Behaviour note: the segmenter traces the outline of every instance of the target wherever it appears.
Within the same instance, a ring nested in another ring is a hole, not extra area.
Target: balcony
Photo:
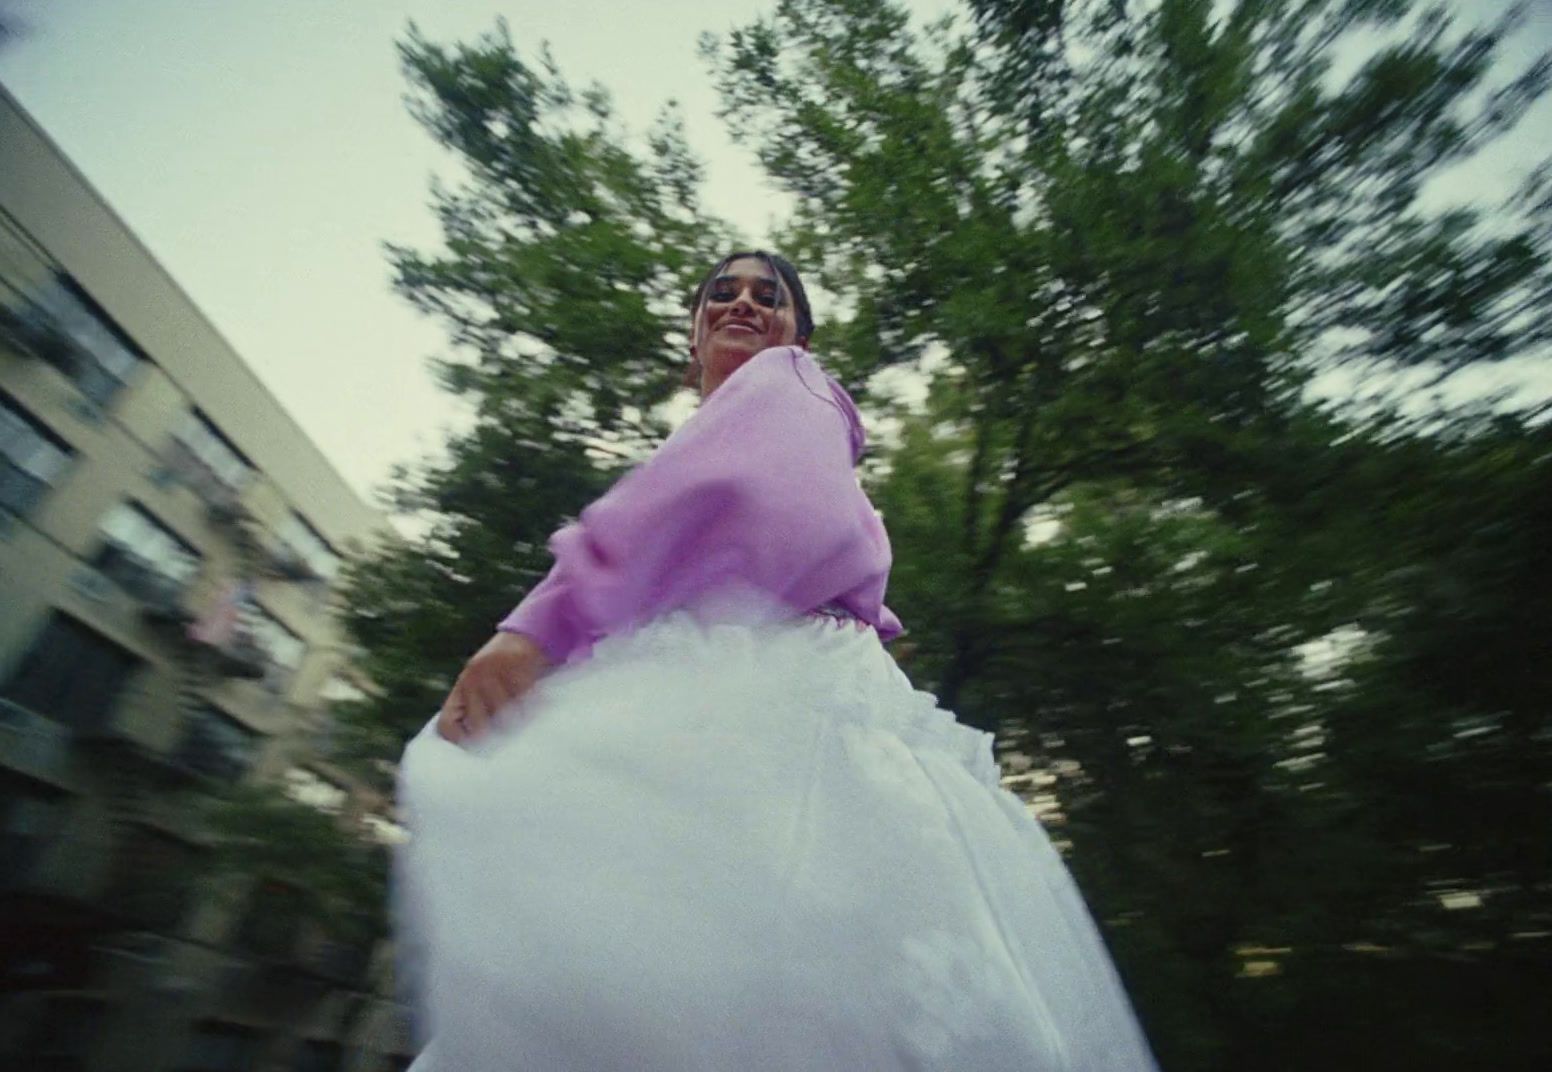
[[[124,831],[114,844],[102,904],[125,924],[164,933],[175,930],[193,902],[199,870],[199,851],[191,844],[167,832],[149,825],[139,824]]]
[[[10,349],[43,361],[73,379],[82,374],[92,360],[71,337],[54,326],[42,312],[34,307],[21,310],[0,304],[0,340]]]
[[[0,765],[36,780],[63,787],[70,787],[67,775],[70,745],[73,735],[69,727],[13,702],[0,699]]]
[[[300,891],[285,883],[261,879],[253,892],[246,910],[231,938],[231,944],[235,949],[260,961],[283,964],[295,964],[303,953],[298,943],[304,924],[305,912]]]
[[[296,954],[297,965],[304,971],[330,982],[346,987],[357,987],[365,979],[374,951],[374,942],[350,941],[327,937],[321,931],[315,930],[302,939]]]
[[[213,649],[214,666],[217,672],[224,676],[242,679],[262,680],[270,674],[273,662],[266,650],[251,634],[239,633],[226,645]]]
[[[186,586],[170,581],[153,590],[138,595],[139,609],[142,617],[151,625],[168,629],[180,635],[185,627],[196,617],[185,601]]]
[[[283,888],[273,883],[263,882],[231,937],[231,947],[270,971],[303,974],[344,989],[361,989],[366,981],[378,943],[371,939],[335,937],[303,912],[294,889],[279,893]]]
[[[186,625],[195,618],[186,603],[187,583],[165,573],[130,549],[109,545],[97,561],[97,568],[134,599],[140,613],[149,623],[176,629]]]
[[[192,709],[186,716],[186,728],[181,742],[168,758],[171,766],[184,775],[230,783],[239,782],[251,765],[256,746],[254,732],[241,726],[214,708],[205,707]]]
[[[214,524],[231,527],[236,533],[242,533],[253,517],[239,500],[256,475],[253,465],[227,436],[198,408],[190,408],[173,428],[164,448],[160,452],[161,465],[155,476],[159,484],[181,483],[207,504],[208,518]]]
[[[237,528],[253,518],[236,493],[223,486],[209,488],[204,493],[207,517],[214,523],[224,526]]]
[[[299,582],[319,582],[325,580],[300,553],[287,545],[281,544],[269,552],[268,559],[268,572],[276,579]]]
[[[0,840],[0,892],[39,904],[53,905],[53,909],[36,918],[82,922],[100,917],[105,904],[106,882],[111,853],[98,839],[82,835],[57,819],[61,813],[55,811],[55,821],[48,822],[33,836],[11,836]],[[17,934],[13,929],[11,938],[25,942],[34,936]]]
[[[65,1072],[93,1067],[91,1059],[101,1037],[110,1013],[109,1001],[101,993],[86,991],[41,989],[22,994],[15,999],[16,1014],[12,1021],[17,1027],[9,1054],[24,1058],[24,1067],[39,1072]]]

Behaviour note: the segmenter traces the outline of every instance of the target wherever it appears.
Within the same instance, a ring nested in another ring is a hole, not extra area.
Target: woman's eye
[[[718,284],[709,289],[709,300],[723,304],[735,301],[739,295],[741,288],[732,284]],[[762,287],[752,292],[752,300],[763,307],[772,309],[782,306],[781,294],[774,289]]]

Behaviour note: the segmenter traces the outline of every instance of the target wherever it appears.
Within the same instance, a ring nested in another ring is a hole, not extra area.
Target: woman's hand
[[[542,648],[530,638],[521,634],[498,632],[467,662],[438,716],[436,724],[438,733],[449,741],[462,744],[479,738],[487,732],[497,711],[526,694],[551,665]]]

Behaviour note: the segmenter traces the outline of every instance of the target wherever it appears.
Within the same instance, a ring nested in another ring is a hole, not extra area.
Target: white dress
[[[1140,1070],[1155,1066],[1100,937],[1064,864],[1022,802],[1000,787],[989,735],[961,725],[906,679],[871,630],[812,616],[778,623],[706,625],[682,610],[598,643],[591,655],[546,677],[497,732],[469,751],[441,739],[429,725],[405,751],[400,794],[412,832],[400,865],[401,940],[411,960],[426,1044],[414,1072],[817,1069]]]

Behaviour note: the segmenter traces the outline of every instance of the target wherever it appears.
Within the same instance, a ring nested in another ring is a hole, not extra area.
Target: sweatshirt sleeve
[[[891,560],[887,537],[852,470],[862,448],[862,426],[850,399],[803,351],[786,346],[761,352],[732,374],[652,456],[551,538],[554,568],[498,628],[531,636],[557,664],[586,654],[595,641],[731,585],[753,586],[799,613],[839,601],[889,638],[900,632],[899,623],[881,602]]]

